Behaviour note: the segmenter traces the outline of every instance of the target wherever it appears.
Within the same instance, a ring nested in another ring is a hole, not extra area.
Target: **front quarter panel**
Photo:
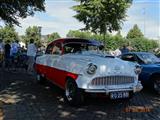
[[[151,79],[152,75],[157,74],[159,74],[160,76],[160,67],[158,68],[159,67],[155,67],[148,65],[142,65],[142,71],[140,75],[139,74],[139,79],[142,83],[143,84],[148,84],[148,85],[152,82]]]

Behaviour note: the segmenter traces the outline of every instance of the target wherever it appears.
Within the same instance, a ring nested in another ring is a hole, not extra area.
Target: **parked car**
[[[148,52],[131,52],[121,55],[121,59],[128,61],[134,62],[140,64],[142,67],[142,71],[139,76],[139,79],[142,83],[142,85],[153,89],[157,92],[160,93],[160,59],[153,54]]]
[[[138,75],[141,70],[139,66],[135,63],[127,62],[113,56],[108,55],[104,53],[102,49],[103,45],[99,42],[94,40],[89,40],[77,38],[66,38],[64,39],[59,39],[54,41],[49,44],[44,55],[37,57],[35,65],[35,68],[37,72],[37,80],[41,82],[46,78],[52,82],[56,85],[65,90],[65,97],[68,103],[72,105],[76,105],[81,104],[84,100],[84,92],[89,93],[97,93],[95,94],[103,93],[106,95],[110,96],[111,99],[128,98],[135,92],[139,92],[142,88],[140,81],[138,81]]]

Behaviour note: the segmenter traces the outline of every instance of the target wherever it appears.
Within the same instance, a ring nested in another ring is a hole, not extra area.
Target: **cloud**
[[[25,19],[19,19],[19,20],[21,24],[22,28],[16,27],[16,29],[20,34],[24,34],[27,27],[35,25],[38,26],[42,26],[42,33],[43,35],[52,33],[53,32],[58,32],[63,38],[67,34],[69,30],[76,30],[84,27],[84,25],[76,20],[76,19],[72,17],[76,14],[71,8],[73,6],[77,4],[78,3],[72,0],[47,0],[46,3],[46,11],[45,13],[41,13],[37,12],[34,17],[28,17]],[[140,27],[142,32],[144,33],[144,28],[145,30],[145,36],[151,38],[158,38],[158,36],[160,36],[160,9],[159,7],[160,3],[156,0],[152,2],[148,0],[134,0],[133,4],[132,5],[129,9],[127,13],[128,15],[127,19],[122,26],[122,32],[123,36],[126,36],[127,32],[132,28],[134,24],[136,24]]]
[[[61,33],[59,34],[63,36],[61,37],[65,37],[66,33],[68,33],[69,30],[75,29],[79,29],[85,26],[81,23],[80,23],[74,18],[72,17],[76,14],[75,13],[72,9],[70,9],[74,4],[75,6],[75,2],[69,2],[71,1],[66,2],[60,1],[62,2],[58,1],[59,2],[55,1],[53,2],[50,1],[46,3],[46,13],[38,13],[33,17],[29,17],[25,19],[24,20],[20,19],[19,20],[21,24],[22,28],[15,27],[19,31],[19,33],[24,34],[25,29],[29,26],[33,26],[34,25],[38,26],[42,26],[42,34],[49,34],[53,32],[56,32]]]
[[[133,3],[133,4],[130,9],[129,9],[127,14],[128,14],[127,20],[124,24],[122,28],[122,32],[123,36],[127,36],[126,35],[131,28],[132,28],[134,24],[137,24],[145,36],[146,37],[150,38],[154,38],[157,39],[160,35],[160,17],[159,19],[160,14],[159,7],[160,1],[158,5],[157,3],[159,2],[147,2],[143,1],[139,2],[141,1],[137,2]]]

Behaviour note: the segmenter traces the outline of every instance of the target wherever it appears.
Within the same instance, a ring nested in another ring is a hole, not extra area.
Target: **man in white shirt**
[[[120,55],[121,55],[121,53],[120,49],[116,49],[114,52],[114,56],[116,56],[116,57]]]
[[[27,51],[28,61],[28,70],[26,70],[30,73],[32,73],[34,71],[33,66],[35,61],[35,57],[37,52],[37,48],[35,44],[34,45],[34,40],[32,39],[31,38],[30,43],[27,47]]]
[[[12,43],[11,46],[11,55],[17,54],[20,47],[20,44],[19,46],[18,41],[16,41]]]

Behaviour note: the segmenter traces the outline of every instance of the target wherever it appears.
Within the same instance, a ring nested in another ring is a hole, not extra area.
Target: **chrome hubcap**
[[[40,81],[40,76],[41,75],[37,74],[37,80]]]
[[[160,95],[160,86],[159,82],[154,82],[154,88]]]
[[[73,98],[75,91],[74,93],[75,90],[74,85],[72,83],[68,83],[70,84],[67,84],[66,88],[65,93],[66,96],[68,101],[74,100],[73,99]]]
[[[69,90],[66,90],[66,96],[69,102],[70,100],[71,102],[72,98],[70,95]]]

